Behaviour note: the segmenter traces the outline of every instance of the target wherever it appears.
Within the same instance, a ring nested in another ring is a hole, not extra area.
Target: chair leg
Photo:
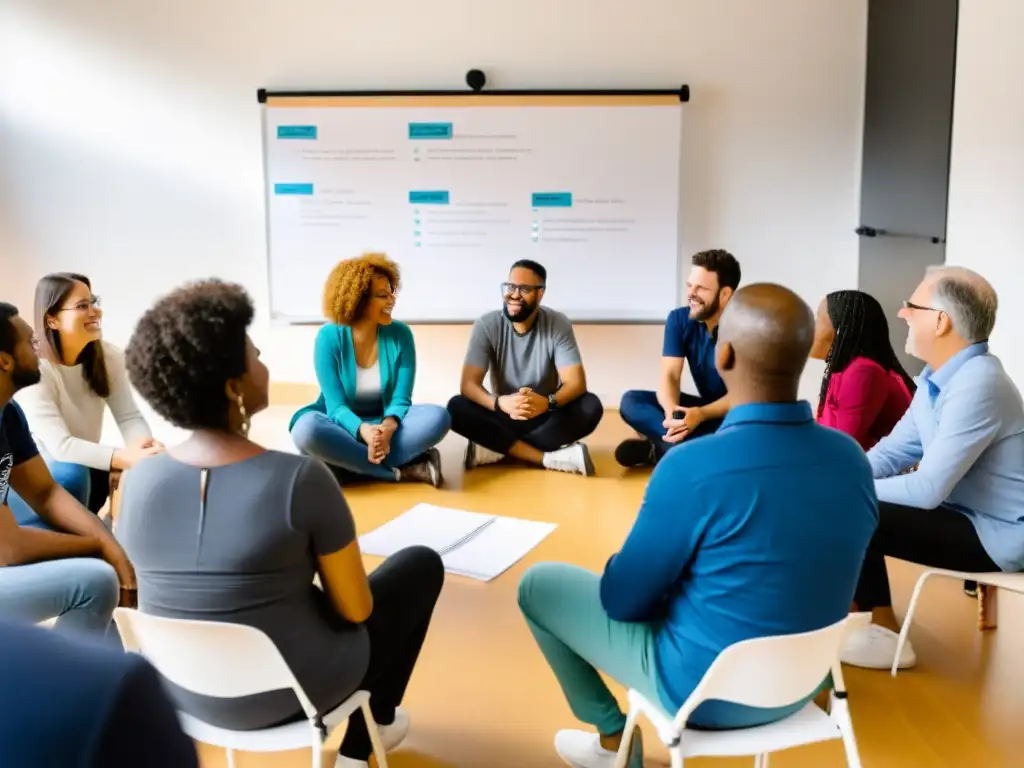
[[[979,584],[977,593],[978,609],[978,629],[983,630],[996,629],[998,620],[997,615],[997,588],[991,585]]]
[[[769,753],[762,753],[755,756],[755,763],[754,768],[768,768],[769,764]]]
[[[681,750],[678,746],[674,748],[670,749],[670,764],[671,768],[684,768],[684,762]]]
[[[862,768],[852,722],[849,711],[848,699],[840,699],[833,697],[830,715],[833,719],[840,731],[849,768]]]
[[[371,744],[373,754],[376,760],[377,768],[388,768],[386,752],[382,743],[377,723],[374,719],[368,702],[364,702],[361,706],[361,710],[363,714]]]
[[[628,715],[619,749],[614,764],[614,768],[626,768],[630,754],[632,735],[636,727],[639,716],[639,712],[635,709],[631,709]]]
[[[229,748],[226,751],[226,758],[227,768],[235,768],[234,755],[234,750]]]
[[[925,584],[931,576],[938,575],[933,572],[925,572],[919,579],[914,589],[900,633],[891,669],[891,674],[893,677],[897,676],[899,660],[904,646],[906,642],[916,609],[918,600]]]

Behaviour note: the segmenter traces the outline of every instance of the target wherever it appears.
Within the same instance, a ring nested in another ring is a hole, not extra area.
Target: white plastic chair
[[[1024,573],[991,572],[985,573],[974,573],[935,568],[926,570],[919,578],[915,586],[900,633],[890,673],[894,678],[898,673],[898,662],[902,649],[906,642],[920,595],[926,582],[933,577],[940,577],[977,582],[979,589],[984,586],[996,587],[1024,595]],[[979,629],[987,623],[983,615],[979,615]],[[991,599],[991,595],[987,598],[981,593],[981,599]]]
[[[117,608],[114,617],[126,648],[145,656],[163,676],[177,685],[196,694],[219,697],[241,697],[278,689],[292,689],[308,719],[257,731],[235,731],[215,726],[182,712],[177,713],[183,729],[194,740],[226,748],[228,768],[234,768],[234,750],[257,752],[277,752],[312,747],[312,768],[322,767],[322,742],[333,729],[345,721],[358,709],[362,710],[378,767],[387,768],[385,751],[369,706],[370,693],[363,691],[356,692],[322,719],[325,731],[321,731],[316,719],[316,711],[276,647],[266,634],[256,628],[237,624],[164,618],[140,613],[134,609]]]
[[[768,768],[768,753],[834,739],[842,739],[849,768],[860,768],[861,764],[851,721],[838,654],[846,633],[845,618],[831,626],[811,632],[747,640],[728,647],[716,659],[674,718],[635,690],[628,691],[629,713],[615,768],[625,768],[629,755],[629,738],[641,714],[651,721],[664,744],[669,748],[672,768],[682,768],[685,757],[754,755],[756,768]],[[745,729],[710,731],[687,729],[684,724],[700,703],[713,699],[755,707],[772,708],[788,705],[805,697],[817,688],[831,670],[833,683],[830,712],[826,713],[811,702],[792,715],[774,723]]]

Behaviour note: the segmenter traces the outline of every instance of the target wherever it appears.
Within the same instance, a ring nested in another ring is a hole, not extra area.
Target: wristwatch
[[[558,403],[555,394],[548,394],[548,398],[549,409],[552,410],[556,409],[558,407]]]

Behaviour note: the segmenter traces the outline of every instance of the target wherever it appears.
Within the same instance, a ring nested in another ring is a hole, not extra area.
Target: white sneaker
[[[469,441],[467,445],[464,462],[465,469],[471,469],[480,466],[497,463],[503,460],[506,456],[486,448],[471,441]]]
[[[547,469],[590,476],[596,473],[587,447],[580,442],[569,446],[543,454],[543,466]]]
[[[557,753],[566,763],[574,768],[614,768],[617,753],[604,749],[600,744],[599,736],[594,733],[576,730],[562,730],[556,734],[554,743]],[[642,768],[643,761],[642,750],[642,741],[638,729],[631,745],[631,751],[627,764],[627,768]]]
[[[405,739],[410,729],[411,722],[408,713],[400,707],[397,707],[395,711],[395,719],[391,724],[385,725],[379,725],[378,728],[385,751],[390,751],[398,747]]]
[[[871,669],[890,669],[894,660],[898,641],[898,634],[886,628],[873,624],[866,627],[857,628],[848,633],[840,653],[840,661],[847,665]],[[897,668],[902,669],[913,667],[916,663],[916,656],[909,640],[903,645]]]

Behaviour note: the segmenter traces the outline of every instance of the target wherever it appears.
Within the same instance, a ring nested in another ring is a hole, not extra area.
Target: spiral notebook
[[[419,503],[398,517],[359,538],[360,547],[365,554],[386,557],[408,546],[419,545],[430,547],[440,554],[447,572],[483,581],[490,581],[511,567],[537,546],[556,528],[556,524],[472,512]]]

